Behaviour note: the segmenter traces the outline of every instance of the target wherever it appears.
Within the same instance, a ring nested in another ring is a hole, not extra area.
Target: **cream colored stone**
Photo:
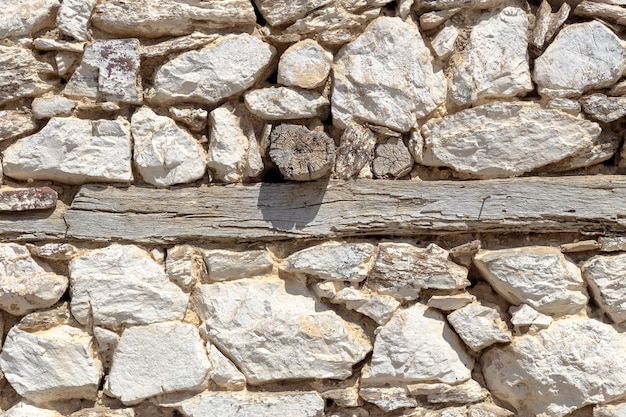
[[[139,51],[140,57],[144,59],[165,56],[173,53],[186,51],[203,47],[215,41],[220,38],[220,34],[207,34],[200,32],[195,32],[189,35],[177,37],[169,40],[150,45],[144,45],[140,46]]]
[[[261,13],[270,25],[275,26],[282,25],[286,23],[294,21],[305,16],[310,12],[322,6],[329,4],[333,0],[253,0]]]
[[[52,90],[55,84],[50,76],[55,73],[51,65],[38,59],[34,53],[29,49],[18,46],[8,46],[0,44],[0,105],[13,100],[26,97],[35,97]],[[1,7],[0,3],[0,10],[5,11],[8,7]]]
[[[420,24],[420,28],[424,30],[429,30],[434,29],[439,26],[446,22],[450,18],[459,12],[462,8],[451,8],[453,9],[437,10],[428,12],[421,14],[419,18]]]
[[[197,283],[202,281],[207,276],[207,272],[203,257],[199,250],[189,245],[180,245],[167,249],[167,256],[165,265],[168,278],[186,292],[190,292]]]
[[[13,0],[2,0],[0,3],[0,39],[5,38],[16,38],[30,36],[42,29],[50,27],[54,27],[54,15],[60,4],[58,0],[25,0],[17,2]]]
[[[21,401],[8,410],[1,414],[2,417],[63,417],[63,415],[58,412],[54,410],[44,408],[40,408],[27,402]]]
[[[583,277],[586,281],[594,301],[607,316],[616,323],[621,323],[626,321],[626,288],[623,284],[624,275],[626,274],[626,255],[620,254],[611,256],[598,255],[593,257],[584,263],[581,267]]]
[[[391,137],[377,144],[374,151],[374,157],[372,161],[371,168],[372,172],[376,178],[400,178],[406,175],[410,172],[414,162],[413,157],[401,138]]]
[[[435,37],[431,42],[431,46],[436,56],[441,59],[447,59],[454,50],[454,46],[457,39],[459,35],[458,29],[452,25],[447,25],[439,31]]]
[[[513,417],[514,413],[507,409],[500,407],[488,402],[484,403],[472,405],[468,407],[467,417]]]
[[[601,252],[611,252],[626,251],[626,237],[622,236],[601,236],[598,240],[601,246]]]
[[[15,138],[19,136],[31,133],[37,128],[37,125],[30,110],[0,110],[0,142]]]
[[[272,271],[273,266],[273,262],[265,250],[234,251],[219,249],[201,250],[205,262],[209,279],[213,281],[222,281],[243,278],[250,278],[257,276],[264,275]]]
[[[626,97],[608,97],[604,94],[596,93],[583,97],[580,101],[584,112],[592,118],[601,122],[609,123],[618,120],[626,115]]]
[[[488,397],[489,392],[474,380],[471,379],[459,385],[451,385],[439,383],[433,384],[425,384],[427,383],[407,385],[408,392],[413,395],[426,396],[428,402],[437,404],[444,403],[448,403],[467,404],[482,401]]]
[[[170,107],[169,114],[172,119],[183,124],[187,125],[189,129],[195,132],[204,132],[207,126],[208,111],[201,108],[197,108],[194,106],[187,106],[183,107]]]
[[[318,9],[298,20],[290,26],[285,29],[285,33],[296,33],[304,35],[320,34],[321,41],[324,37],[322,35],[330,33],[336,34],[341,30],[349,32],[359,29],[373,19],[377,18],[380,14],[380,7],[375,7],[371,9],[364,9],[360,11],[356,11],[353,7],[347,7],[353,2],[334,2],[326,6]],[[386,0],[381,1],[386,4]]]
[[[103,363],[105,369],[109,370],[112,360],[113,354],[119,342],[120,336],[116,332],[97,326],[93,326],[93,335],[97,342],[97,352]]]
[[[32,255],[40,258],[58,261],[67,261],[80,254],[80,250],[71,244],[67,243],[49,243],[38,246],[28,243],[25,245]]]
[[[380,325],[385,324],[392,316],[396,310],[400,307],[401,303],[392,296],[373,294],[364,290],[358,290],[355,288],[348,287],[335,292],[330,302],[344,304],[346,308],[356,311],[369,317]]]
[[[621,404],[605,405],[601,405],[594,407],[593,412],[593,417],[622,417],[626,416],[626,403],[619,403]]]
[[[313,40],[307,39],[290,46],[282,55],[279,62],[277,80],[279,84],[308,89],[315,88],[323,84],[326,80],[329,74],[333,60],[333,55]]]
[[[42,98],[42,97],[35,98],[32,103],[33,116],[37,119],[43,119],[61,116],[69,116],[76,105],[74,101],[61,96],[56,95],[56,96]]]
[[[340,139],[340,144],[337,151],[334,171],[338,178],[343,179],[350,179],[359,173],[373,158],[377,140],[376,136],[369,128],[356,124],[350,124],[343,133]]]
[[[428,306],[439,310],[446,311],[453,311],[463,307],[475,301],[476,301],[476,297],[471,294],[467,293],[459,293],[461,294],[447,295],[435,295],[430,298],[427,303]]]
[[[519,306],[512,306],[508,309],[511,316],[511,323],[514,327],[515,334],[518,335],[525,333],[535,333],[543,329],[548,328],[553,321],[551,317],[538,312],[527,304],[523,304]]]
[[[507,326],[496,309],[476,303],[471,303],[463,307],[454,311],[447,316],[447,320],[467,346],[474,351],[478,352],[487,347],[497,343],[506,343],[511,341],[512,336]]]
[[[209,375],[211,380],[221,387],[227,390],[243,390],[246,386],[246,378],[229,359],[220,352],[214,345],[209,342],[207,342],[206,346],[209,360],[211,365],[211,370]]]
[[[135,409],[131,408],[117,408],[113,409],[106,407],[101,406],[97,406],[92,408],[84,408],[69,415],[69,417],[136,417],[136,416],[140,417],[140,415],[135,413]],[[156,417],[161,417],[159,416],[153,416]]]
[[[560,110],[573,115],[579,115],[582,109],[580,102],[576,100],[565,98],[555,98],[548,101],[545,108],[552,109]]]
[[[87,40],[88,32],[88,28],[92,12],[98,0],[63,0],[57,16],[57,26],[64,35],[70,36],[77,40],[82,41]]]
[[[571,170],[595,165],[610,159],[618,151],[620,143],[622,139],[621,135],[609,129],[603,129],[599,136],[592,141],[591,145],[581,150],[575,154],[558,162],[543,167],[539,170],[550,172],[565,172]]]
[[[408,396],[406,388],[402,387],[361,387],[359,391],[359,396],[368,402],[374,404],[384,411],[389,412],[402,408],[415,407],[418,405],[416,399]]]
[[[244,99],[247,107],[252,114],[266,120],[287,120],[309,118],[317,117],[321,119],[325,119],[329,112],[329,100],[317,92],[301,90],[285,87],[271,87],[252,90],[244,95]]]
[[[72,68],[78,61],[79,57],[77,54],[69,52],[59,51],[55,56],[55,63],[57,71],[57,75],[61,76],[65,76],[69,73]]]
[[[564,253],[569,253],[582,252],[596,250],[600,248],[600,244],[595,240],[584,240],[581,241],[563,244],[559,246],[560,250]]]

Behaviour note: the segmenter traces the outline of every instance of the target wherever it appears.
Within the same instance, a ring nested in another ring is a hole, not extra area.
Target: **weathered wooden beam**
[[[0,241],[4,242],[19,241],[56,240],[62,240],[66,238],[66,225],[63,216],[68,208],[59,202],[54,210],[38,211],[32,212],[4,213],[0,213]]]
[[[370,180],[246,185],[242,186],[219,186],[187,187],[169,190],[136,187],[124,188],[96,185],[83,185],[65,216],[68,238],[107,241],[117,240],[150,243],[169,243],[187,241],[241,241],[386,235],[405,236],[427,234],[510,232],[588,232],[593,233],[626,232],[626,177],[616,176],[524,178],[472,181],[435,181],[431,182]]]

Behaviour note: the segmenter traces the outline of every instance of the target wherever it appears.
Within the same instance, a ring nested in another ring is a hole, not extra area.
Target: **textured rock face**
[[[583,276],[589,286],[590,291],[594,300],[607,315],[616,323],[620,323],[626,321],[626,288],[621,284],[626,270],[626,255],[622,255],[612,256],[595,256],[581,266]]]
[[[211,105],[245,90],[253,85],[258,79],[262,77],[275,52],[274,47],[246,34],[225,36],[216,42],[198,51],[191,51],[182,54],[160,67],[154,75],[155,96],[151,99],[155,102],[172,104],[178,102],[193,102]]]
[[[240,252],[227,250],[216,249],[214,250],[204,250],[202,253],[206,265],[208,278],[213,281],[222,281],[243,278],[248,278],[269,273],[273,267],[273,263],[266,251],[260,250],[253,250]]]
[[[307,39],[290,46],[281,56],[278,68],[277,80],[280,84],[308,89],[319,87],[325,82],[329,74],[333,60],[333,55],[322,47],[315,41]]]
[[[26,97],[34,97],[45,93],[53,89],[54,83],[48,80],[49,76],[54,72],[52,66],[38,59],[34,53],[25,47],[0,45],[0,105],[15,99]],[[2,8],[3,13],[7,8]]]
[[[29,404],[25,402],[20,402],[1,415],[4,417],[62,417],[63,415],[55,411],[37,407],[33,405]]]
[[[69,116],[76,105],[74,101],[61,96],[55,96],[48,98],[38,98],[34,99],[32,104],[33,116],[37,119],[44,119],[59,116]]]
[[[444,101],[446,94],[446,81],[442,71],[433,65],[433,59],[416,26],[396,18],[380,17],[370,24],[364,33],[337,53],[333,69],[335,83],[332,96],[332,106],[333,122],[340,127],[345,127],[352,121],[366,122],[387,127],[403,132],[410,131],[418,118],[424,117]]]
[[[89,182],[130,182],[133,178],[131,167],[131,137],[128,122],[122,119],[114,120],[84,120],[72,118],[52,118],[42,130],[35,134],[19,140],[7,148],[3,154],[3,168],[6,175],[19,180],[38,179],[48,179],[73,184]]]
[[[32,115],[29,111],[13,110],[4,110],[0,112],[0,141],[3,141],[14,138],[21,135],[30,133],[36,129],[36,125]]]
[[[329,109],[329,101],[318,92],[305,91],[284,87],[269,87],[271,88],[259,89],[250,92],[245,95],[245,103],[252,114],[267,120],[285,120],[309,118],[317,117],[325,119]]]
[[[211,366],[210,377],[211,380],[221,387],[227,390],[241,390],[245,388],[246,384],[246,378],[227,357],[224,356],[215,346],[208,342],[206,347],[209,360]]]
[[[511,341],[512,336],[505,323],[496,309],[476,303],[471,303],[449,314],[447,318],[449,322],[457,333],[468,347],[475,351],[479,351],[495,343],[505,343]]]
[[[54,12],[60,5],[59,0],[29,0],[18,2],[10,0],[3,0],[0,4],[0,39],[5,38],[15,38],[23,36],[29,36],[38,31],[47,27],[54,26]]]
[[[334,171],[338,178],[343,179],[349,179],[357,174],[371,161],[376,145],[377,139],[375,135],[369,128],[361,126],[357,124],[352,124],[344,130],[340,140],[340,145],[337,151]]]
[[[562,160],[591,145],[593,140],[600,134],[601,130],[597,124],[571,116],[555,110],[546,110],[530,103],[506,103],[502,102],[483,105],[462,111],[442,119],[434,119],[425,124],[421,131],[425,141],[423,164],[431,166],[447,166],[459,171],[483,178],[516,176],[548,164]]]
[[[577,409],[589,404],[608,402],[623,396],[626,391],[626,382],[625,353],[623,347],[623,337],[610,326],[592,319],[582,318],[572,318],[556,321],[547,329],[540,332],[535,336],[529,335],[515,338],[509,346],[502,348],[494,348],[487,351],[482,358],[483,371],[489,390],[497,397],[515,407],[518,416],[525,417],[543,415],[550,417],[562,417]]]
[[[89,21],[93,10],[98,0],[64,0],[61,6],[57,18],[57,25],[63,34],[70,36],[77,40],[82,41],[87,40],[88,30],[87,32]]]
[[[202,285],[193,295],[200,308],[201,317],[206,320],[203,327],[211,341],[230,357],[245,375],[250,384],[259,384],[279,380],[311,378],[325,378],[344,379],[351,375],[352,366],[364,358],[371,348],[370,343],[360,327],[345,321],[326,307],[315,302],[304,287],[278,281],[241,279],[237,281]],[[235,305],[228,300],[241,300]]]

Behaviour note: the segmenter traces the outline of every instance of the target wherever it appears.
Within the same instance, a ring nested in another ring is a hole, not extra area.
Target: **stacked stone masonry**
[[[618,417],[626,415],[626,91],[626,1],[617,0],[0,0],[0,417]]]

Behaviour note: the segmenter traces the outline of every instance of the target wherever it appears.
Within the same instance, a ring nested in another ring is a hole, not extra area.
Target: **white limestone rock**
[[[139,40],[135,39],[116,39],[112,40],[98,40],[86,47],[79,67],[77,68],[63,91],[65,95],[79,99],[90,98],[99,101],[107,101],[140,104],[143,98],[140,75]]]
[[[372,22],[358,38],[340,50],[336,57],[333,69],[334,73],[334,84],[332,96],[332,106],[333,122],[339,127],[344,128],[354,121],[361,121],[383,126],[403,132],[409,131],[414,125],[417,119],[424,117],[445,101],[447,85],[445,77],[440,69],[433,64],[433,58],[430,51],[426,46],[416,26],[409,22],[403,22],[400,18],[380,17]]]
[[[160,187],[168,187],[173,185],[192,182],[199,179],[205,174],[207,166],[207,154],[199,142],[188,132],[177,126],[175,122],[168,117],[158,115],[148,107],[144,106],[137,110],[131,118],[131,130],[134,142],[134,161],[143,180],[148,183]]]
[[[266,120],[287,120],[318,117],[316,118],[325,119],[329,111],[329,100],[318,92],[301,90],[287,87],[270,87],[253,90],[245,94],[244,99],[247,107],[252,114]]]
[[[523,304],[519,306],[512,306],[508,309],[511,316],[511,323],[514,327],[515,334],[518,335],[525,333],[535,333],[540,330],[548,328],[553,321],[551,317],[538,312],[527,304]]]
[[[611,86],[619,79],[626,70],[626,48],[621,41],[611,30],[596,20],[588,22],[574,24],[563,28],[541,56],[536,59],[533,78],[541,95],[549,97],[576,97],[589,90]]]
[[[368,402],[374,404],[384,411],[389,412],[402,408],[416,407],[418,404],[416,399],[408,396],[406,388],[402,387],[361,387],[359,391],[359,396]]]
[[[199,250],[189,245],[179,245],[174,247],[167,249],[167,255],[165,265],[167,275],[170,281],[175,283],[186,292],[190,292],[197,283],[207,276],[207,270],[202,255]]]
[[[593,257],[584,263],[581,267],[583,277],[589,286],[589,289],[594,300],[602,311],[606,313],[608,317],[616,323],[621,323],[626,321],[626,288],[623,284],[623,279],[626,272],[626,254],[621,254],[610,256],[599,255]]]
[[[207,125],[208,112],[204,109],[193,106],[186,106],[182,107],[170,107],[169,114],[172,119],[183,124],[187,125],[190,130],[196,132],[202,132],[206,129]]]
[[[74,246],[68,243],[49,243],[38,246],[27,243],[25,246],[33,256],[56,261],[67,261],[80,254],[80,250]]]
[[[3,166],[5,175],[20,180],[50,180],[73,184],[79,184],[89,182],[130,182],[133,178],[131,166],[131,138],[130,127],[126,119],[108,120],[84,120],[73,118],[55,118],[50,120],[44,128],[37,133],[19,140],[7,148],[3,154]]]
[[[245,388],[246,384],[246,378],[229,359],[222,354],[216,347],[209,342],[207,342],[206,347],[211,366],[211,370],[209,375],[211,380],[221,387],[227,390],[241,390]]]
[[[279,266],[281,271],[293,273],[295,272],[307,274],[323,280],[338,281],[361,282],[367,277],[370,269],[375,249],[374,245],[367,243],[345,243],[331,242],[310,247],[294,253],[285,259]]]
[[[232,417],[278,417],[282,416],[299,417],[324,417],[324,402],[317,392],[298,391],[300,392],[282,392],[278,393],[264,392],[207,392],[183,401],[178,408],[187,417],[204,417],[209,416]]]
[[[484,279],[503,297],[511,303],[517,305],[526,303],[541,313],[553,316],[558,316],[568,314],[575,314],[586,306],[588,298],[584,283],[579,268],[565,257],[558,248],[537,246],[526,247],[479,252],[474,258],[474,262]]]
[[[431,11],[424,13],[419,16],[420,26],[421,30],[429,30],[434,29],[443,24],[460,11],[463,9],[459,8],[451,8],[453,9],[448,9]]]
[[[464,345],[448,325],[440,313],[418,302],[408,308],[398,311],[387,324],[379,328],[377,332],[370,368],[365,369],[362,376],[362,383],[371,384],[426,382],[441,382],[451,384],[458,384],[469,380],[473,366],[473,359],[465,350]]]
[[[54,15],[61,3],[57,0],[26,0],[22,1],[8,0],[2,0],[0,3],[0,39],[7,38],[12,38],[27,37],[45,28],[54,27]]]
[[[186,0],[135,0],[131,1],[119,0],[107,0],[96,7],[91,23],[97,28],[121,37],[125,36],[155,38],[167,36],[177,36],[189,34],[197,30],[204,31],[223,28],[254,25],[256,21],[253,5],[248,0],[212,0],[208,1]]]
[[[102,362],[105,369],[109,371],[112,360],[113,354],[119,342],[120,336],[116,332],[97,326],[93,326],[93,335],[97,342],[97,352]]]
[[[345,379],[352,374],[352,366],[362,360],[371,351],[371,344],[364,332],[357,324],[347,322],[327,307],[315,301],[308,289],[300,284],[279,280],[239,279],[241,280],[203,285],[195,290],[194,296],[201,317],[204,321],[203,328],[211,342],[229,357],[246,376],[248,383],[255,385],[274,381],[313,378]]]
[[[506,343],[511,341],[512,336],[507,326],[496,309],[476,303],[472,303],[454,311],[447,316],[448,321],[467,346],[474,351],[478,352],[487,347],[497,343]]]
[[[427,305],[430,307],[435,308],[442,311],[453,311],[463,307],[475,301],[476,301],[476,297],[469,293],[459,293],[461,294],[445,295],[435,295],[429,298]]]
[[[76,320],[83,325],[91,324],[115,330],[124,324],[128,325],[149,324],[157,322],[183,319],[188,301],[188,296],[175,284],[169,281],[162,267],[152,259],[148,253],[135,246],[114,244],[105,248],[93,250],[82,256],[74,259],[69,266],[71,285],[71,311]]]
[[[202,251],[207,270],[208,278],[213,281],[223,281],[264,275],[272,271],[273,267],[273,261],[265,250],[260,250],[236,251],[216,249]]]
[[[571,170],[590,166],[598,164],[611,158],[618,151],[622,138],[621,134],[613,131],[609,128],[604,128],[599,136],[592,141],[591,145],[572,155],[558,162],[553,163],[541,168],[540,171],[551,172],[565,172]]]
[[[9,382],[19,395],[35,403],[42,403],[55,400],[82,399],[95,400],[102,372],[102,365],[92,348],[92,337],[84,331],[67,325],[62,325],[48,330],[32,333],[26,332],[14,327],[8,332],[0,357],[0,368]]]
[[[391,295],[401,300],[413,300],[418,298],[421,290],[430,288],[434,289],[449,290],[462,289],[471,284],[467,279],[468,269],[448,260],[449,252],[432,243],[426,248],[419,248],[410,244],[389,242],[379,244],[377,256],[367,284],[381,294]]]
[[[68,281],[67,277],[55,274],[46,263],[33,259],[26,247],[12,243],[1,243],[0,248],[0,308],[14,315],[24,315],[36,310],[51,307],[62,297],[68,286]]]
[[[71,52],[60,51],[56,53],[54,60],[55,62],[57,75],[62,76],[66,76],[80,57],[76,54]]]
[[[506,2],[502,0],[423,0],[420,4],[420,8],[428,10],[445,10],[454,8],[469,9],[476,10],[494,8]]]
[[[347,287],[336,292],[330,301],[337,304],[344,304],[346,308],[356,311],[369,317],[381,325],[388,321],[401,304],[401,303],[392,296],[373,294],[365,290],[360,290],[351,287]]]
[[[54,73],[53,67],[49,64],[38,59],[34,53],[29,49],[18,46],[9,46],[0,44],[0,105],[13,100],[25,97],[34,97],[39,96],[53,89],[55,82],[51,77]],[[3,13],[8,7],[0,7]]]
[[[326,80],[329,74],[333,60],[333,55],[315,41],[311,39],[306,39],[291,46],[282,54],[278,66],[277,80],[279,84],[307,89],[311,89],[321,86]]]
[[[426,396],[426,400],[430,403],[452,403],[463,404],[474,403],[486,399],[489,394],[487,390],[483,388],[479,383],[471,379],[459,385],[451,385],[439,383],[431,384],[425,383],[408,385],[407,389],[410,394],[418,396]]]
[[[27,110],[0,110],[0,142],[33,132],[38,127],[31,112]]]
[[[621,404],[605,405],[599,405],[593,408],[593,417],[622,417],[626,416],[626,403],[619,403]]]
[[[447,166],[459,172],[482,178],[491,178],[517,176],[532,170],[564,159],[584,149],[591,147],[593,140],[600,135],[601,130],[598,124],[571,116],[556,110],[543,109],[533,103],[521,102],[496,102],[464,110],[444,118],[431,120],[424,125],[421,131],[426,143],[422,163],[428,166]]]
[[[271,26],[277,26],[294,21],[305,16],[312,11],[323,6],[333,2],[332,0],[254,0],[255,3],[262,15]]]
[[[63,415],[58,412],[54,410],[44,408],[40,408],[25,401],[21,401],[10,408],[0,415],[0,416],[5,417],[63,417]]]
[[[467,417],[513,417],[515,414],[509,410],[498,406],[492,403],[486,402],[484,403],[470,405],[467,410]]]
[[[202,391],[206,378],[211,368],[203,343],[196,327],[191,324],[179,322],[164,322],[127,328],[123,332],[114,354],[113,363],[106,388],[111,395],[119,399],[126,405],[135,404],[156,395],[184,391]]]
[[[314,34],[320,34],[318,39],[323,43],[330,43],[339,42],[341,44],[349,40],[347,35],[354,31],[361,30],[364,25],[381,14],[380,3],[386,4],[386,0],[375,0],[368,2],[370,8],[362,2],[360,2],[363,10],[358,11],[355,9],[359,7],[359,2],[343,1],[331,3],[312,12],[306,16],[298,20],[290,26],[285,29],[284,33],[289,34],[296,33],[302,35],[314,36]],[[340,38],[344,38],[344,42],[332,39],[333,37]]]
[[[451,25],[446,25],[433,39],[431,42],[431,46],[436,56],[441,59],[447,59],[454,50],[454,46],[457,39],[459,35],[459,31],[455,26]]]
[[[598,240],[601,246],[601,252],[613,252],[626,251],[626,236],[601,236]]]
[[[178,102],[191,102],[209,105],[214,105],[226,98],[233,96],[246,90],[266,74],[269,65],[275,53],[274,47],[248,34],[231,35],[223,37],[211,44],[200,50],[185,52],[161,66],[155,73],[153,82],[155,91],[151,101],[161,104],[174,104]]]
[[[539,416],[552,417],[562,417],[577,409],[590,404],[609,402],[623,397],[626,393],[626,352],[624,348],[624,337],[611,326],[592,319],[576,317],[556,321],[548,328],[537,333],[514,338],[512,343],[502,348],[493,348],[486,351],[481,359],[483,372],[488,388],[494,396],[514,407],[517,411],[516,416],[523,417]]]
[[[70,36],[77,40],[82,41],[87,40],[88,28],[92,12],[98,0],[64,0],[57,15],[57,28],[65,35]]]
[[[465,106],[486,98],[504,98],[517,96],[533,90],[529,67],[528,44],[528,18],[525,11],[521,7],[509,6],[492,12],[472,28],[466,48],[456,60],[450,86],[451,97],[456,105]]]
[[[215,41],[220,38],[220,34],[214,33],[208,34],[200,32],[195,32],[189,35],[177,37],[150,45],[141,45],[139,49],[139,54],[142,59],[160,57],[166,56],[173,53],[186,51],[203,47]]]
[[[71,115],[72,111],[76,106],[75,102],[62,96],[57,95],[50,97],[38,97],[33,100],[32,105],[33,116],[37,119],[43,119],[61,116],[67,116]]]

